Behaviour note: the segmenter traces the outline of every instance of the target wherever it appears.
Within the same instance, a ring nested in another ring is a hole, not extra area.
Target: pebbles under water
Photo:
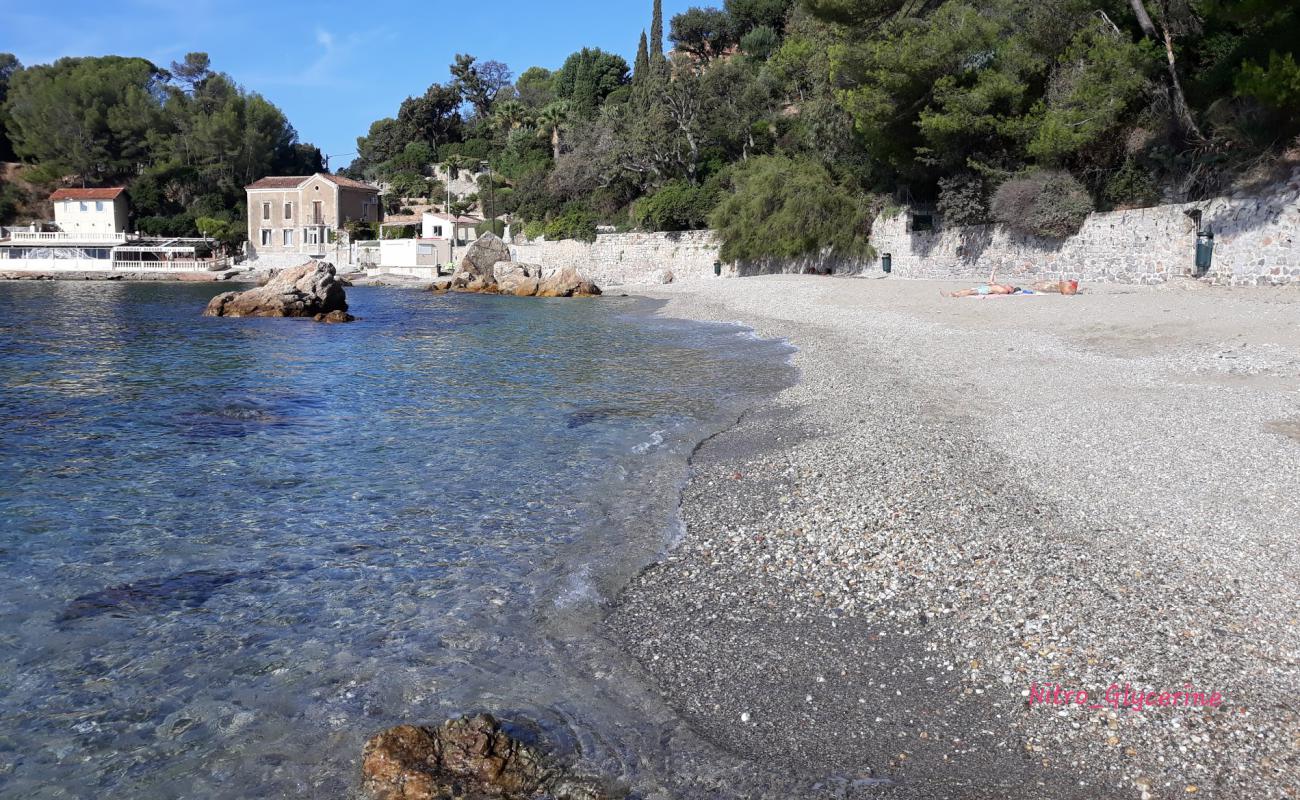
[[[651,319],[637,300],[552,303],[355,288],[348,299],[363,322],[335,327],[298,321],[202,319],[211,286],[43,283],[0,286],[0,782],[15,797],[340,797],[355,791],[359,752],[366,735],[398,722],[432,722],[477,709],[535,717],[546,735],[592,770],[634,784],[655,782],[651,772],[688,770],[692,736],[629,679],[623,659],[592,633],[592,623],[615,591],[667,545],[687,454],[701,439],[734,421],[741,408],[791,382],[787,346],[740,335],[737,327]]]

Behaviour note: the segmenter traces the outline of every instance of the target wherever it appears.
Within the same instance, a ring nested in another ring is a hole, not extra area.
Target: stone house
[[[290,256],[324,257],[338,242],[338,233],[350,220],[377,223],[381,218],[380,190],[376,187],[336,175],[318,173],[311,176],[275,176],[263,178],[246,187],[248,211],[248,245],[250,258],[275,260]]]

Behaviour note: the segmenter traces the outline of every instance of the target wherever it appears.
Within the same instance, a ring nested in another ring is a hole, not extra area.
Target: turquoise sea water
[[[667,725],[637,689],[619,687],[620,659],[593,634],[593,623],[627,578],[665,549],[674,533],[672,513],[690,450],[744,408],[792,381],[786,345],[756,339],[738,327],[657,319],[642,300],[540,301],[360,288],[348,291],[356,324],[332,327],[298,320],[223,320],[198,316],[215,286],[104,283],[0,283],[0,795],[25,798],[344,797],[355,791],[361,744],[369,733],[403,721],[431,722],[480,708],[531,717],[593,769],[635,783],[654,781],[651,751]]]

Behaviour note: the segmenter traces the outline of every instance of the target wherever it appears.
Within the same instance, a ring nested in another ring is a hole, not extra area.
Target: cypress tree
[[[641,33],[639,45],[634,65],[632,82],[633,80],[633,85],[640,85],[649,73],[650,66],[648,48],[647,37],[644,29]]]
[[[575,80],[573,94],[573,102],[578,115],[584,118],[589,118],[595,115],[598,103],[598,92],[591,58],[584,53]]]
[[[650,37],[650,55],[653,63],[657,66],[664,61],[663,44],[663,23],[662,0],[654,0],[653,11],[653,16]]]

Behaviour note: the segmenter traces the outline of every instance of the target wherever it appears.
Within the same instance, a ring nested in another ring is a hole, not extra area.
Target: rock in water
[[[542,297],[572,297],[595,296],[602,294],[601,289],[592,282],[585,279],[572,267],[565,267],[548,271],[540,283],[535,296]]]
[[[402,725],[375,735],[366,743],[363,753],[364,788],[377,800],[440,800],[444,798],[495,798],[513,800],[546,796],[562,800],[602,800],[608,795],[588,783],[568,776],[535,749],[509,735],[492,715],[481,714],[448,721],[438,728]]]
[[[541,269],[540,265],[525,264],[514,262],[498,262],[494,267],[494,276],[501,293],[517,296],[526,297],[535,295],[539,288]]]
[[[337,277],[334,266],[326,262],[311,261],[300,266],[284,270],[270,279],[264,286],[243,292],[228,292],[213,298],[204,312],[204,316],[229,317],[314,317],[338,312],[346,314],[348,307],[343,284]]]

